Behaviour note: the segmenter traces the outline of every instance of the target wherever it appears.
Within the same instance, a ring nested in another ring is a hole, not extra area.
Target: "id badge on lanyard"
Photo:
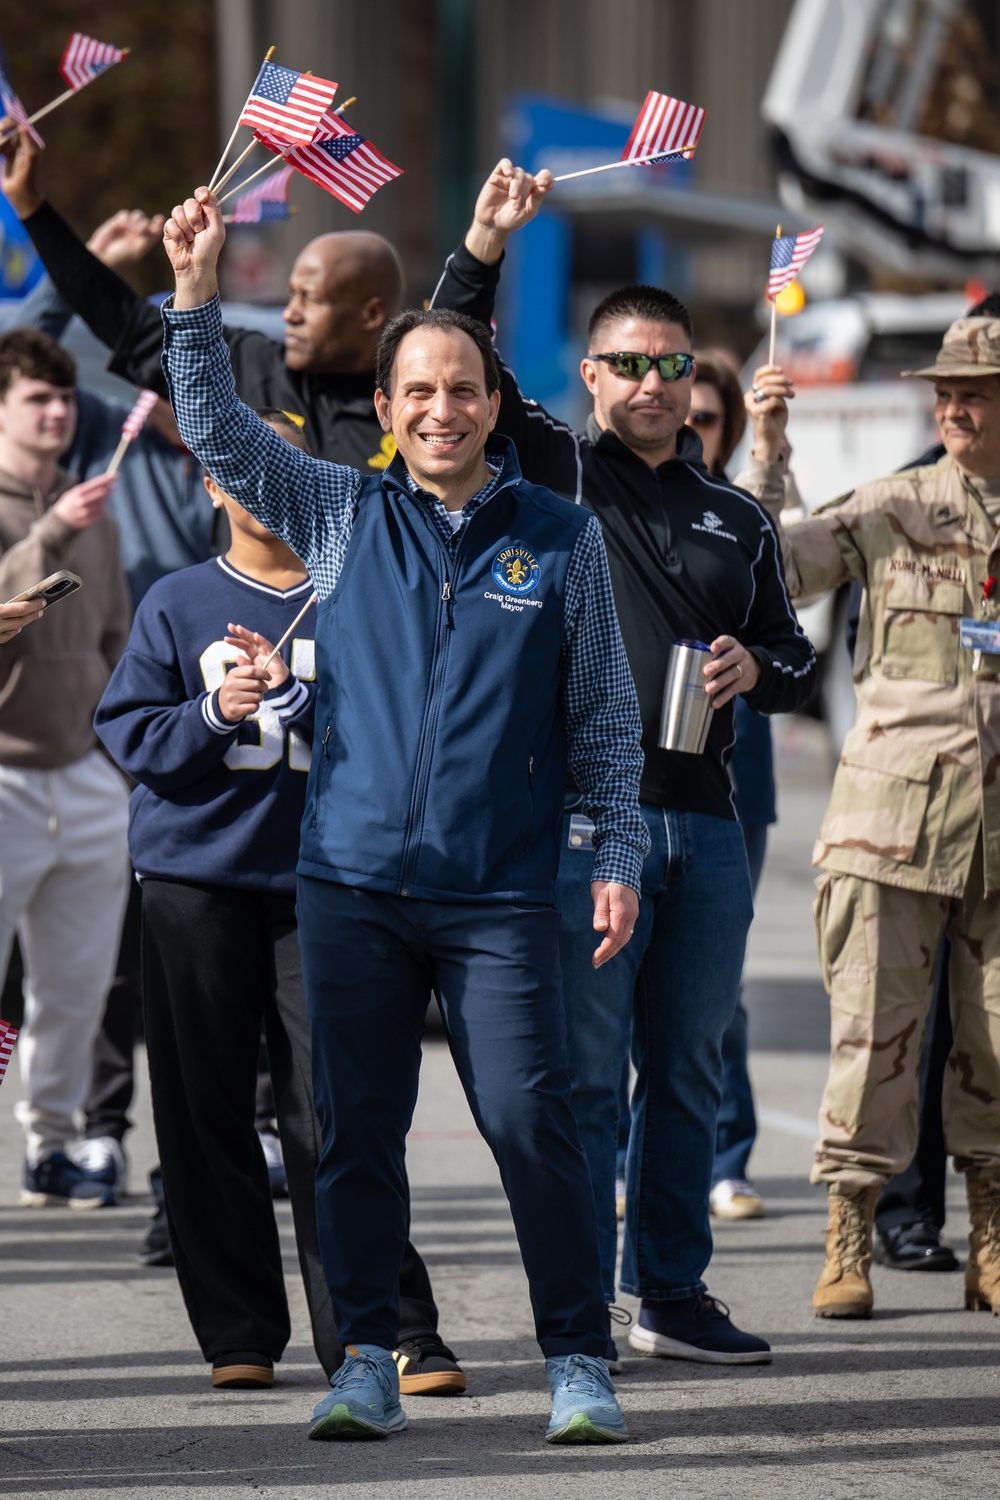
[[[981,603],[981,618],[962,617],[959,622],[959,638],[960,648],[973,651],[973,672],[978,671],[984,654],[1000,656],[1000,619],[989,619],[985,618],[988,605],[996,590],[997,578],[990,575],[983,583]]]

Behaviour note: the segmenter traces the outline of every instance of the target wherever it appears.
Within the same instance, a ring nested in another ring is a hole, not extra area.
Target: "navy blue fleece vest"
[[[316,634],[318,690],[313,755],[298,868],[301,873],[359,887],[430,899],[552,901],[559,848],[566,756],[562,701],[565,584],[569,559],[590,514],[521,478],[512,444],[504,440],[501,486],[471,518],[456,548],[450,554],[423,502],[410,493],[398,458],[382,476],[364,479],[354,528],[337,588],[318,607]]]

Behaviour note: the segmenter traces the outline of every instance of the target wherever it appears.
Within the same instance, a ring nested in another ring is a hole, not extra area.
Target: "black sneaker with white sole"
[[[453,1353],[434,1331],[428,1331],[400,1340],[392,1356],[398,1371],[400,1393],[406,1395],[449,1395],[464,1392],[466,1388],[466,1377]]]
[[[663,1302],[642,1301],[637,1324],[630,1331],[628,1342],[632,1348],[655,1356],[718,1364],[742,1364],[771,1362],[771,1350],[766,1341],[736,1328],[725,1305],[705,1292],[686,1298]]]

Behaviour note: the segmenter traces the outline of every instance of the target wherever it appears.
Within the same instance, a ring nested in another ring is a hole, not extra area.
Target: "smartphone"
[[[61,570],[49,576],[7,601],[7,603],[24,602],[40,597],[49,605],[67,597],[82,587],[82,579],[68,570]]]

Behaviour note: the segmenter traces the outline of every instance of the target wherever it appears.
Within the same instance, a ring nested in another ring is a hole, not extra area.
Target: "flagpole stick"
[[[214,190],[216,181],[228,157],[240,128],[239,118],[224,151],[213,173],[208,185],[210,192]],[[264,59],[265,64],[272,59],[276,46],[272,45],[268,50]],[[240,112],[240,117],[244,112],[251,94],[248,94],[247,100]]]
[[[116,474],[131,440],[128,436],[123,434],[109,463],[106,474],[111,475]]]
[[[266,163],[218,200],[220,205],[241,192],[252,182],[257,178],[276,167],[287,164],[285,156],[276,154]],[[333,113],[342,116],[345,110],[356,101],[356,96],[352,96]],[[293,142],[288,144],[289,151],[295,149]],[[223,183],[217,184],[220,188]]]
[[[665,157],[679,155],[687,151],[694,151],[697,142],[668,151],[661,151],[654,154],[628,161],[622,160],[594,167],[556,176],[553,182],[558,183],[622,167],[639,165],[659,161]]]
[[[776,319],[777,315],[776,300],[776,296],[771,303],[771,313],[769,355],[768,361],[769,365],[773,365],[775,358],[776,336]],[[782,228],[780,224],[777,226],[775,238],[780,238],[782,233]]]
[[[29,117],[28,123],[33,124],[40,120],[74,95],[79,90],[75,88],[70,88],[52,100]]]
[[[242,164],[259,143],[254,137],[250,143],[233,164],[219,180],[212,189],[217,195],[238,170]]]
[[[273,648],[263,664],[263,670],[267,668],[312,606],[318,602],[318,596],[314,593]]]
[[[279,155],[274,155],[262,166],[241,182],[232,188],[218,200],[220,205],[239,194],[251,183],[257,178],[276,168],[287,164],[284,157]]]

